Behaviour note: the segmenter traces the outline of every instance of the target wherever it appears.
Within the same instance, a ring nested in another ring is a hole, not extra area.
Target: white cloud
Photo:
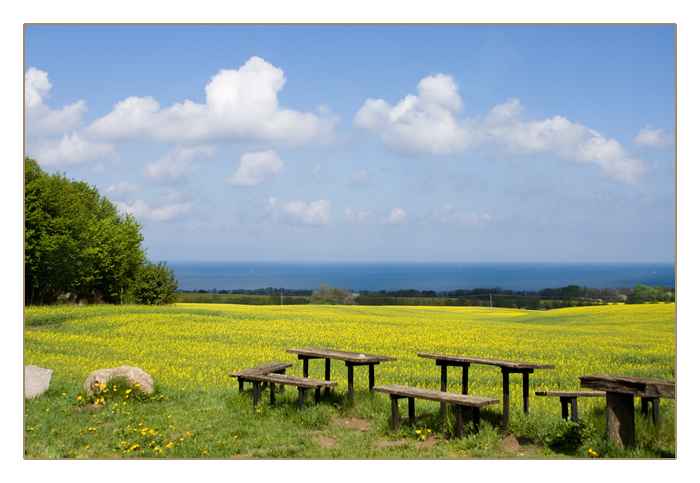
[[[410,155],[463,153],[471,148],[488,144],[499,146],[507,152],[518,154],[531,154],[541,152],[553,153],[563,159],[584,163],[593,163],[601,169],[602,176],[623,182],[631,183],[654,169],[629,156],[616,140],[606,138],[600,133],[580,124],[576,124],[561,116],[540,120],[526,120],[523,115],[525,109],[516,98],[495,106],[482,121],[456,118],[456,114],[462,110],[463,104],[450,76],[440,74],[436,76],[423,78],[418,85],[418,95],[409,94],[394,107],[380,99],[368,99],[357,113],[354,120],[356,126],[378,134],[386,148],[393,152]],[[648,142],[664,139],[663,134],[656,131],[645,131],[641,139]]]
[[[48,78],[48,74],[31,66],[25,73],[25,124],[27,135],[32,137],[45,135],[66,133],[78,127],[82,121],[82,116],[87,110],[84,99],[71,104],[64,106],[58,110],[53,110],[45,104],[44,100],[50,97],[49,92],[52,86]]]
[[[675,139],[673,134],[667,134],[664,129],[660,129],[654,130],[650,125],[648,125],[640,130],[635,139],[637,145],[654,147],[659,148],[665,147],[674,144]]]
[[[404,209],[398,208],[394,208],[391,212],[387,217],[381,219],[379,223],[384,225],[388,224],[392,225],[397,224],[402,224],[408,221],[407,213]]]
[[[131,204],[119,202],[117,204],[118,209],[123,212],[132,214],[139,221],[144,221],[162,222],[171,220],[190,213],[191,208],[189,203],[182,202],[182,193],[170,192],[167,196],[147,202],[143,200],[137,200]]]
[[[282,174],[287,170],[284,161],[272,150],[243,154],[237,171],[227,180],[227,184],[238,186],[253,186],[258,184],[269,176]]]
[[[324,199],[308,203],[304,201],[292,201],[279,204],[280,209],[284,212],[295,222],[308,225],[325,225],[331,222],[332,216],[330,199]]]
[[[122,159],[112,144],[95,142],[86,139],[77,131],[69,135],[65,134],[61,139],[40,139],[33,142],[27,150],[29,155],[37,160],[43,166],[51,167],[56,166],[74,165],[90,163],[96,160],[103,160],[112,163],[117,163]]]
[[[404,154],[417,154],[421,153],[446,154],[463,151],[467,148],[468,132],[465,124],[457,121],[453,115],[462,110],[463,105],[450,76],[440,74],[436,77],[425,77],[418,85],[418,96],[409,94],[394,107],[380,99],[368,99],[355,116],[354,123],[358,127],[379,133],[386,147],[392,151]]]
[[[286,82],[283,71],[259,57],[251,57],[240,69],[220,70],[206,87],[206,104],[198,104],[188,100],[163,108],[153,97],[130,97],[118,103],[112,112],[93,123],[88,129],[90,133],[108,140],[145,140],[165,142],[190,142],[205,143],[217,141],[271,143],[285,145],[322,144],[333,139],[333,124],[338,121],[337,117],[322,113],[321,117],[284,108],[279,106],[277,95]]]
[[[105,196],[110,198],[110,199],[123,201],[132,199],[132,198],[141,194],[141,190],[139,186],[123,181],[115,185],[110,185],[105,192]]]
[[[351,224],[368,224],[373,222],[376,218],[376,216],[373,212],[367,211],[354,212],[350,207],[346,207],[345,210],[343,222]]]
[[[355,173],[351,181],[351,185],[357,186],[361,186],[366,185],[369,183],[369,176],[366,170],[362,170],[356,173]]]
[[[201,156],[211,156],[216,150],[210,146],[200,146],[192,148],[177,147],[170,150],[158,161],[154,163],[150,163],[143,169],[142,176],[144,182],[152,184],[167,185],[176,184],[185,181],[198,170],[198,166],[194,163],[197,158]]]
[[[486,214],[479,215],[462,211],[457,209],[450,202],[444,206],[434,210],[433,214],[437,220],[444,224],[452,226],[470,226],[491,221],[492,217]]]

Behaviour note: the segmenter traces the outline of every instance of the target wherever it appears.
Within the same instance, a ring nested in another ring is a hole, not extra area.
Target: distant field
[[[269,361],[286,361],[294,364],[287,374],[302,375],[302,364],[285,349],[295,347],[324,347],[396,356],[399,361],[378,365],[376,372],[377,384],[394,383],[439,389],[439,371],[433,362],[417,357],[418,351],[556,364],[555,370],[539,370],[531,378],[531,414],[554,415],[560,412],[558,401],[533,396],[536,390],[578,389],[578,375],[607,373],[675,380],[675,304],[594,306],[554,310],[548,312],[469,307],[278,306],[183,304],[169,307],[146,307],[142,306],[26,307],[25,362],[54,370],[52,383],[77,396],[87,375],[93,370],[125,364],[140,367],[152,376],[160,392],[166,395],[192,390],[208,390],[238,398],[251,396],[247,393],[237,396],[237,386],[227,373]],[[501,398],[501,374],[497,368],[473,365],[470,371],[470,394]],[[347,372],[344,365],[333,363],[331,378],[339,383],[335,393],[347,393]],[[516,386],[511,390],[511,409],[521,406],[520,377],[511,377]],[[579,402],[583,418],[602,402],[593,398]],[[356,391],[366,392],[366,370],[356,370]],[[460,392],[460,373],[450,371],[449,391]],[[323,364],[311,362],[311,377],[323,378]],[[674,414],[676,402],[662,399],[662,412]],[[389,406],[389,402],[376,395],[374,405]],[[365,417],[385,420],[387,415],[370,414]]]

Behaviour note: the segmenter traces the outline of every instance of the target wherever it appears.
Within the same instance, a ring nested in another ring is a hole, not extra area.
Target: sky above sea
[[[148,257],[153,260],[438,261],[457,260],[515,262],[674,262],[675,253],[676,26],[663,25],[28,25],[24,26],[24,72],[25,154],[37,160],[43,169],[87,182],[142,223]]]

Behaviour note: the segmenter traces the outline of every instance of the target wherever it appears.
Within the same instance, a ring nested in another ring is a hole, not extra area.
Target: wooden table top
[[[462,363],[468,363],[492,365],[513,369],[555,369],[554,365],[549,364],[503,360],[483,358],[472,357],[452,355],[448,355],[424,353],[418,353],[419,357],[434,359],[438,361],[444,361]]]
[[[654,397],[675,398],[675,381],[671,381],[656,379],[604,374],[602,375],[583,375],[579,376],[581,387],[585,388],[617,393],[628,394],[641,397]]]
[[[356,363],[375,363],[398,360],[394,357],[373,354],[322,348],[293,348],[286,351],[289,353],[296,354],[301,357],[322,358],[333,359]]]

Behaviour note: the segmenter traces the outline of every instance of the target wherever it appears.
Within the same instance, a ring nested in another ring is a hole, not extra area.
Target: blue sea
[[[462,289],[491,288],[519,291],[532,291],[576,285],[594,288],[632,287],[636,285],[675,287],[675,263],[486,263],[410,262],[213,262],[176,261],[167,263],[168,268],[172,269],[179,282],[179,289],[187,291],[206,290],[252,290],[271,287],[276,288],[313,290],[322,284],[358,291],[402,290],[407,289],[445,291]]]

